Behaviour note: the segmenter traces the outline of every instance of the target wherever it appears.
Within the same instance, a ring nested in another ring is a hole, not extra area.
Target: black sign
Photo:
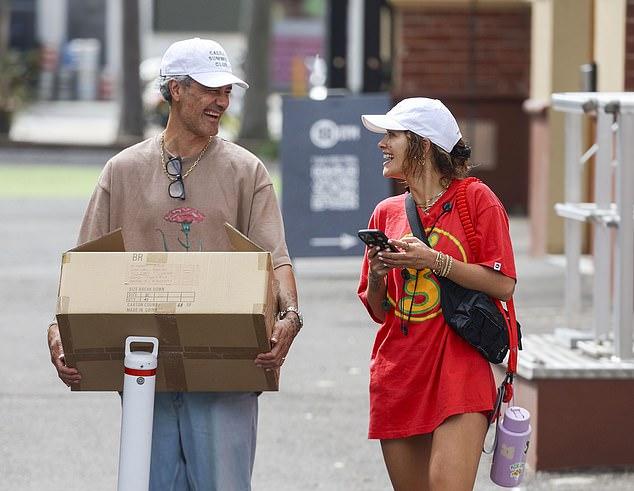
[[[361,114],[384,114],[390,108],[390,97],[386,94],[332,97],[322,101],[285,97],[283,103],[283,133],[281,149],[282,177],[282,208],[289,251],[293,257],[362,255],[364,246],[357,236],[357,230],[367,228],[368,220],[377,203],[390,195],[390,181],[382,176],[382,155],[377,146],[380,136],[365,129],[361,122]]]

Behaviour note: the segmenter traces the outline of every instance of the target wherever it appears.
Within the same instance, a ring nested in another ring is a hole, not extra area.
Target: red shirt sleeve
[[[469,206],[470,215],[474,226],[476,242],[479,250],[474,251],[477,263],[491,268],[509,277],[516,279],[516,273],[512,243],[510,237],[508,216],[502,204],[494,193],[484,183],[474,183],[468,186],[466,195]]]

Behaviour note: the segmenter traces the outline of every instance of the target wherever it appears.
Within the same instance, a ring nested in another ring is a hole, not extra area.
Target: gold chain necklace
[[[439,193],[427,200],[423,203],[422,204],[416,203],[422,210],[426,213],[445,192],[447,188],[443,189],[439,192]]]
[[[205,153],[207,149],[210,144],[213,137],[211,135],[205,146],[197,158],[185,173],[180,177],[184,180],[197,165]],[[177,179],[170,175],[167,171],[167,161],[165,160],[164,149],[164,132],[161,136],[160,143],[161,161],[164,172],[172,182]]]

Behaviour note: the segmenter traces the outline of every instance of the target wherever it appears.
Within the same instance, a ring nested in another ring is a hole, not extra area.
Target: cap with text
[[[173,43],[166,51],[161,59],[160,76],[170,76],[187,75],[204,86],[214,88],[234,84],[246,89],[250,86],[233,74],[229,59],[223,47],[216,41],[198,38],[193,38]]]
[[[404,131],[408,130],[422,137],[427,138],[447,152],[451,152],[455,145],[462,137],[456,120],[450,111],[440,100],[427,98],[409,98],[401,101],[384,115],[362,115],[362,122],[368,130],[378,133],[384,133],[389,130]]]

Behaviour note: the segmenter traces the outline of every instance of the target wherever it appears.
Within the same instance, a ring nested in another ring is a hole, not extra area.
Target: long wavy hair
[[[452,180],[467,177],[470,169],[469,159],[471,154],[471,147],[461,138],[455,145],[451,152],[447,152],[436,144],[410,131],[405,132],[408,143],[408,147],[402,169],[406,178],[415,178],[422,175],[424,168],[423,163],[425,159],[424,146],[424,141],[427,140],[430,144],[430,157],[426,160],[436,167],[441,176],[441,186],[448,187]]]

